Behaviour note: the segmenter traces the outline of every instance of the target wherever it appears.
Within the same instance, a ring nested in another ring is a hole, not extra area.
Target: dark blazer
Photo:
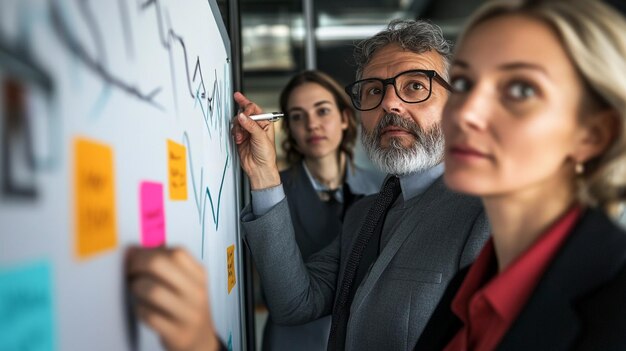
[[[289,201],[289,207],[297,243],[305,261],[312,254],[329,245],[337,236],[341,232],[342,219],[343,215],[336,217],[326,202],[321,201],[310,180],[301,162],[280,173],[281,180],[286,197]],[[353,203],[364,196],[364,194],[354,194],[346,181],[343,186],[344,201],[342,210],[348,207]]]
[[[589,208],[583,215],[546,271],[517,319],[503,338],[496,350],[548,350],[552,351],[565,350],[626,350],[626,232],[619,228],[601,211]],[[458,273],[450,284],[417,344],[415,350],[442,350],[463,325],[450,309],[451,303],[469,267]]]

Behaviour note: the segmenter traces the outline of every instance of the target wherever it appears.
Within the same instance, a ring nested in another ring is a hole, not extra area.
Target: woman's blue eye
[[[463,93],[469,91],[470,87],[470,83],[469,80],[463,77],[453,77],[451,80],[450,84],[452,87],[452,91],[456,93]]]
[[[523,82],[514,82],[508,86],[507,91],[507,95],[513,99],[518,100],[522,100],[530,98],[536,96],[537,94],[536,88],[527,83]]]

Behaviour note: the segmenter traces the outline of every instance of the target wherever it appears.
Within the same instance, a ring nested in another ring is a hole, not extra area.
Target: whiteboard
[[[130,244],[150,246],[162,244],[184,246],[204,264],[211,280],[209,291],[217,332],[230,349],[239,350],[244,346],[243,299],[240,278],[241,252],[238,215],[240,207],[239,166],[229,132],[232,103],[230,44],[215,0],[129,0],[107,1],[85,0],[0,0],[0,220],[0,350],[120,350],[160,348],[156,335],[128,318],[123,270],[124,248]]]

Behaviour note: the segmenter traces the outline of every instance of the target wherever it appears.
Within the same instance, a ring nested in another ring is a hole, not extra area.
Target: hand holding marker
[[[273,112],[269,113],[266,113],[248,116],[253,120],[256,121],[267,120],[273,122],[277,121],[284,116],[284,114],[279,112]]]

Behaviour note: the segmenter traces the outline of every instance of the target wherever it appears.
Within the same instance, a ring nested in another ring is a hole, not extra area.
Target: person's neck
[[[317,181],[330,189],[337,189],[342,185],[345,172],[345,157],[343,153],[336,154],[335,152],[322,158],[305,158],[304,161],[308,170]]]
[[[552,181],[548,184],[544,184],[513,193],[493,196],[483,197],[483,202],[491,225],[494,247],[498,264],[498,269],[501,273],[510,263],[527,249],[561,216],[576,202],[575,186]]]

